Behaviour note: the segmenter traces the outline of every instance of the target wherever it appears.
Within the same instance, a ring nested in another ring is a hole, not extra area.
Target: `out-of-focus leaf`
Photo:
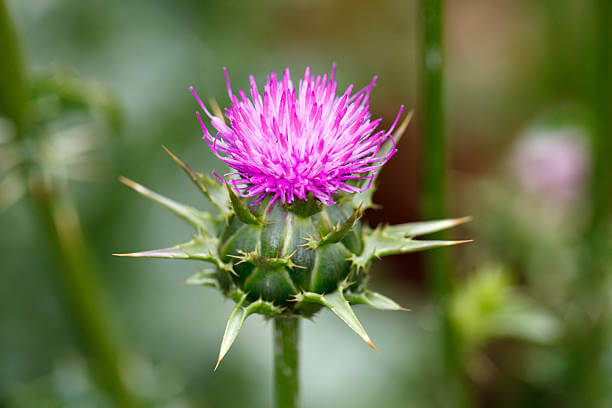
[[[13,147],[9,145],[7,146],[0,147],[0,177],[4,173],[9,171],[21,162],[21,158],[17,149],[11,148]]]
[[[16,137],[15,132],[16,132],[14,123],[10,120],[0,114],[0,146],[9,144],[9,143],[14,141]]]
[[[26,191],[24,181],[18,172],[12,172],[0,180],[0,213],[9,208],[23,197]]]
[[[498,314],[495,320],[492,324],[491,333],[494,336],[503,336],[512,337],[539,343],[548,343],[554,340],[560,333],[560,326],[559,322],[552,314],[532,305],[520,298],[515,297],[509,301],[507,305]]]
[[[110,92],[108,87],[103,84],[93,81],[81,79],[76,74],[69,72],[53,71],[55,72],[47,72],[35,75],[30,79],[31,93],[34,99],[44,98],[48,96],[53,98],[59,102],[62,111],[77,110],[90,114],[97,111],[103,114],[106,121],[115,134],[118,132],[122,121],[120,105],[118,100],[114,94]]]
[[[551,314],[529,302],[514,290],[511,280],[507,272],[499,267],[485,267],[467,280],[456,292],[451,299],[451,318],[467,347],[473,347],[494,337],[513,337],[529,341],[545,343],[553,340],[559,333],[559,323]]]

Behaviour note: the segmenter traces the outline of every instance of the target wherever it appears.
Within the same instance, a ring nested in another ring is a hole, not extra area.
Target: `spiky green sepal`
[[[194,171],[166,148],[169,153],[218,211],[220,215],[213,215],[168,199],[130,180],[122,178],[122,182],[139,193],[168,209],[195,228],[196,232],[189,242],[163,249],[125,254],[120,256],[200,260],[208,263],[209,267],[188,278],[184,284],[214,287],[237,304],[229,318],[222,342],[217,366],[235,340],[245,320],[252,314],[261,314],[267,317],[292,316],[311,317],[322,308],[328,308],[371,346],[375,347],[353,311],[351,305],[363,304],[380,310],[408,310],[385,296],[371,291],[366,287],[369,267],[374,259],[389,255],[423,250],[462,243],[468,241],[431,241],[414,239],[415,237],[455,226],[469,220],[466,218],[385,226],[372,229],[362,226],[359,220],[363,208],[371,207],[371,195],[339,195],[334,205],[324,206],[314,199],[294,201],[290,206],[267,198],[257,203],[241,197],[227,185],[223,186],[214,180]]]
[[[351,307],[349,302],[345,297],[344,292],[346,285],[343,283],[338,286],[336,290],[327,294],[321,294],[309,292],[300,293],[296,297],[296,302],[314,303],[326,307],[343,321],[369,345],[375,350],[377,350],[362,325],[359,321]]]
[[[360,254],[352,256],[351,260],[354,266],[360,269],[367,268],[372,260],[385,256],[390,255],[422,251],[435,248],[454,245],[471,242],[470,240],[454,241],[426,240],[419,240],[413,239],[417,236],[432,233],[453,227],[469,221],[469,217],[464,218],[400,224],[392,226],[380,226],[373,230],[367,228],[364,234],[364,249]]]
[[[223,337],[217,362],[215,367],[215,371],[237,337],[240,330],[245,320],[252,314],[261,314],[267,317],[273,317],[282,314],[282,309],[270,302],[259,299],[253,302],[249,302],[245,293],[238,291],[234,294],[238,296],[235,307],[229,317]]]

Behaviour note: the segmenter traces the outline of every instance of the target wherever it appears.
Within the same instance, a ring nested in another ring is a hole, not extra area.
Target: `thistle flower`
[[[370,120],[369,99],[376,78],[366,87],[354,93],[352,84],[342,95],[336,95],[335,65],[330,75],[312,76],[308,67],[296,90],[286,69],[280,81],[273,72],[268,76],[263,95],[259,93],[254,78],[250,77],[250,100],[241,89],[237,96],[232,92],[226,70],[227,90],[232,103],[225,113],[228,124],[220,117],[211,114],[193,89],[191,90],[217,133],[213,137],[197,112],[206,142],[217,157],[225,162],[232,170],[216,180],[194,171],[173,154],[168,152],[219,211],[219,216],[204,212],[163,197],[130,180],[121,178],[125,184],[175,213],[196,228],[196,235],[190,242],[169,248],[129,254],[124,256],[203,260],[212,266],[199,272],[187,280],[187,284],[213,286],[237,303],[229,318],[218,359],[217,366],[235,339],[245,319],[255,312],[277,320],[288,317],[310,317],[323,307],[327,307],[374,348],[368,335],[352,310],[351,305],[362,304],[385,310],[405,310],[396,302],[367,288],[368,270],[373,259],[387,255],[411,252],[461,243],[467,241],[421,241],[413,237],[452,227],[466,221],[466,218],[383,226],[373,230],[359,222],[361,212],[372,205],[373,186],[378,169],[396,152],[396,142],[409,121],[409,115],[393,136],[402,108],[389,130],[375,131],[381,120]]]
[[[336,69],[335,63],[330,74],[312,76],[308,66],[296,90],[287,67],[280,81],[274,71],[268,76],[262,97],[259,92],[254,77],[250,76],[250,100],[242,89],[239,93],[240,99],[232,92],[228,74],[225,69],[227,89],[232,105],[226,111],[229,127],[222,119],[211,115],[194,90],[190,88],[217,133],[214,137],[208,131],[198,111],[197,115],[204,133],[204,139],[217,157],[229,165],[234,171],[225,175],[233,178],[229,181],[242,197],[258,197],[254,204],[268,195],[272,196],[271,203],[280,198],[283,203],[291,203],[296,199],[306,199],[309,193],[325,205],[335,204],[332,195],[341,192],[353,193],[363,190],[354,185],[353,181],[366,178],[371,182],[375,173],[396,151],[395,146],[385,155],[377,156],[384,141],[393,141],[391,134],[403,110],[403,105],[389,131],[375,131],[381,119],[372,120],[369,111],[369,97],[376,80],[375,76],[369,85],[352,94],[354,85],[350,85],[343,94],[337,94]]]
[[[589,150],[584,133],[581,128],[569,127],[553,129],[533,127],[527,130],[515,143],[510,160],[513,172],[523,189],[528,193],[542,198],[555,205],[566,207],[575,202],[585,190],[588,179],[589,157]]]

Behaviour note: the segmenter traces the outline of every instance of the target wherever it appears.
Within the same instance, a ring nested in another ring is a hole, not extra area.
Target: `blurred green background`
[[[25,125],[21,133],[5,109],[0,115],[0,176],[0,407],[111,407],[122,403],[105,393],[105,370],[118,370],[131,397],[157,407],[270,407],[272,402],[272,327],[262,319],[251,320],[216,373],[212,371],[231,304],[212,289],[181,286],[198,265],[154,260],[136,261],[111,257],[116,252],[155,248],[184,240],[190,230],[116,181],[123,174],[171,198],[205,208],[207,204],[160,146],[165,144],[193,167],[207,173],[224,170],[203,142],[189,85],[224,107],[228,101],[221,67],[228,67],[234,88],[246,88],[250,72],[261,84],[268,72],[289,66],[298,77],[308,64],[315,72],[325,72],[337,61],[340,87],[367,84],[373,75],[380,76],[372,96],[372,112],[389,127],[400,104],[415,109],[415,116],[393,159],[385,166],[375,198],[384,208],[366,213],[366,223],[397,223],[424,219],[420,211],[423,144],[420,77],[421,23],[418,1],[255,1],[139,0],[127,1],[9,0],[3,30],[15,27],[27,84]],[[437,320],[438,306],[428,284],[427,264],[421,255],[397,256],[374,265],[372,285],[413,310],[409,314],[356,310],[381,352],[374,353],[327,311],[304,323],[302,343],[302,387],[304,407],[425,407],[612,406],[612,259],[610,208],[610,167],[604,158],[611,153],[610,5],[600,0],[447,0],[444,6],[444,101],[448,147],[447,217],[473,215],[473,221],[453,232],[452,238],[476,240],[472,245],[445,250],[452,259],[446,313],[453,331],[453,352],[458,363],[450,386]],[[122,352],[117,363],[98,362],[103,379],[88,375],[89,344],[104,350],[104,335]],[[85,266],[90,270],[81,301],[67,298],[65,269]],[[103,336],[81,339],[83,317],[100,316]],[[1,90],[7,96],[16,82],[4,66]],[[0,65],[10,65],[11,46],[1,42]],[[90,304],[93,315],[70,312],[74,304]]]

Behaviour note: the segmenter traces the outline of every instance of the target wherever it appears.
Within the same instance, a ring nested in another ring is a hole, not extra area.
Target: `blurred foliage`
[[[189,230],[120,185],[116,177],[124,173],[180,201],[199,202],[200,198],[160,148],[163,143],[204,173],[224,169],[201,142],[194,104],[186,88],[192,84],[225,107],[227,100],[221,66],[228,66],[234,87],[245,88],[249,72],[258,80],[274,68],[326,70],[336,61],[341,85],[366,83],[379,74],[371,108],[388,126],[398,105],[417,106],[418,2],[322,1],[132,1],[8,0],[31,77],[30,120],[39,126],[40,143],[15,147],[10,122],[0,119],[0,194],[5,208],[25,191],[14,172],[22,158],[44,164],[44,173],[68,185],[95,260],[100,265],[102,285],[108,287],[117,326],[126,329],[123,338],[141,357],[128,357],[122,372],[132,392],[165,407],[271,406],[271,328],[260,321],[248,322],[223,366],[213,375],[212,370],[230,305],[215,294],[175,283],[191,274],[191,266],[154,261],[134,263],[109,256],[118,249],[155,247],[180,240]],[[458,327],[464,385],[476,406],[608,406],[612,405],[611,239],[609,188],[602,182],[592,194],[593,156],[609,154],[604,138],[594,139],[594,129],[609,129],[609,120],[597,106],[610,100],[609,87],[597,64],[603,49],[612,13],[596,12],[606,0],[519,1],[449,0],[445,3],[446,103],[450,144],[449,216],[473,215],[474,221],[456,236],[475,238],[475,243],[453,253],[460,276],[451,291],[450,321]],[[437,345],[439,334],[432,294],[422,289],[423,261],[412,254],[382,264],[373,285],[413,310],[412,314],[382,314],[360,309],[359,314],[382,354],[370,353],[327,313],[303,328],[303,387],[306,406],[455,406],[442,391],[446,385]],[[0,288],[0,406],[21,407],[109,406],[108,401],[90,380],[50,277],[58,272],[51,247],[28,205],[21,200],[0,214],[0,268],[5,282]],[[587,157],[585,174],[577,180],[577,196],[567,203],[525,187],[513,163],[521,142],[543,131],[555,138],[581,138]],[[398,153],[381,176],[376,198],[385,208],[366,217],[393,223],[422,219],[417,213],[421,129],[418,110]],[[611,166],[597,164],[598,180],[604,180]],[[591,232],[593,205],[597,207],[597,236]],[[89,137],[110,130],[119,137]],[[85,124],[83,111],[95,112]]]
[[[548,313],[530,304],[529,300],[520,295],[513,286],[510,274],[498,266],[488,266],[470,276],[454,294],[450,307],[452,321],[457,327],[461,337],[461,341],[468,352],[495,338],[512,337],[533,342],[550,343],[559,333],[559,325],[555,318]]]

